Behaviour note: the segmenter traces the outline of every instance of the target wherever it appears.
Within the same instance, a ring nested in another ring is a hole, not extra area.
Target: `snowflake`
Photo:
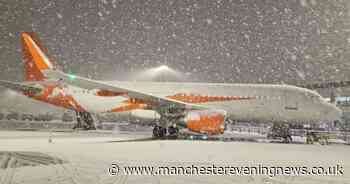
[[[206,19],[207,24],[211,25],[213,22],[213,20],[209,18]]]
[[[57,13],[57,17],[60,19],[64,18],[63,17],[63,15],[59,13]]]

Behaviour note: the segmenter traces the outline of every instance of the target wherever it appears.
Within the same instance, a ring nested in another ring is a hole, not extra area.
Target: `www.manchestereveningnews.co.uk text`
[[[113,176],[116,175],[214,175],[243,176],[262,175],[266,175],[271,177],[278,176],[340,176],[344,174],[343,167],[339,164],[331,166],[313,166],[309,167],[305,166],[269,166],[261,164],[246,166],[218,165],[213,164],[211,165],[198,165],[192,164],[181,166],[145,166],[147,165],[122,166],[115,163],[112,163],[108,170],[109,174]]]

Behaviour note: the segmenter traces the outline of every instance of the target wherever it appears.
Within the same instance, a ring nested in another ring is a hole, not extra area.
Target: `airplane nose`
[[[324,111],[325,119],[332,121],[336,120],[340,120],[342,115],[342,110],[337,107],[336,105],[328,103],[324,104],[326,105],[325,112]]]

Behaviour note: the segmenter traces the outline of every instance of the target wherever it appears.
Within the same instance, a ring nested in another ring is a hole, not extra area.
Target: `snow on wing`
[[[117,93],[126,93],[128,97],[134,99],[141,100],[155,108],[165,107],[171,106],[177,108],[188,110],[197,110],[208,109],[207,107],[199,105],[187,103],[168,98],[158,96],[137,91],[114,85],[109,84],[105,82],[101,81],[94,80],[78,76],[74,76],[62,72],[57,70],[48,70],[44,72],[47,77],[51,79],[63,80],[65,83],[82,88],[86,89],[91,90],[95,89],[104,90]]]

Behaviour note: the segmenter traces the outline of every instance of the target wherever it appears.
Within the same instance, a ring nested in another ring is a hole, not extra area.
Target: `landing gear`
[[[177,125],[173,125],[168,127],[169,138],[172,139],[177,139],[179,133],[179,129],[175,126]]]
[[[153,129],[153,137],[156,138],[163,138],[165,137],[167,133],[167,129],[163,127],[156,125],[155,126]]]
[[[87,112],[76,112],[76,116],[77,124],[72,128],[75,129],[92,130],[96,130],[95,123],[94,125],[94,120],[91,114]]]
[[[165,139],[163,138],[170,139],[177,139],[179,134],[179,129],[177,126],[182,118],[184,118],[185,113],[183,109],[168,107],[170,108],[166,108],[162,109],[158,112],[161,116],[158,123],[154,126],[153,132],[153,136],[154,138],[158,138]]]
[[[174,125],[172,125],[167,128],[161,127],[163,126],[155,125],[153,129],[153,137],[155,138],[159,138],[163,139],[164,138],[173,139],[177,139],[179,133],[179,129]]]
[[[292,137],[290,131],[289,125],[284,123],[274,123],[270,130],[270,131],[267,136],[268,139],[273,139],[282,138],[284,143],[291,143],[292,141]]]

